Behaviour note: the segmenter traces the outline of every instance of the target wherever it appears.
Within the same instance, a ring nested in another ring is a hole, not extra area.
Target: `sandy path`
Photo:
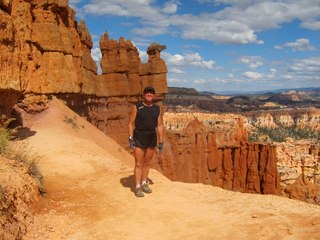
[[[320,239],[320,207],[280,197],[237,193],[202,184],[189,184],[170,181],[154,170],[149,174],[154,184],[151,186],[154,192],[143,198],[136,198],[132,192],[133,182],[132,170],[133,166],[133,157],[111,139],[79,117],[76,118],[76,127],[63,121],[67,116],[72,118],[76,115],[58,101],[54,101],[48,110],[26,121],[26,125],[37,134],[25,140],[41,157],[39,164],[46,181],[47,194],[41,201],[34,206],[36,214],[34,224],[30,226],[26,239],[170,239]]]

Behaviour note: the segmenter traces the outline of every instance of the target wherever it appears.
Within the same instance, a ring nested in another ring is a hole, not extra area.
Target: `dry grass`
[[[19,144],[18,142],[12,143],[16,129],[9,129],[8,126],[15,119],[8,118],[3,114],[0,119],[0,155],[1,155],[7,158],[12,159],[16,161],[27,169],[27,173],[34,178],[38,186],[39,192],[42,194],[46,193],[44,185],[44,179],[38,167],[37,163],[40,157],[24,144]]]
[[[0,154],[5,154],[9,152],[9,143],[11,139],[12,139],[15,132],[15,129],[9,129],[8,127],[10,123],[15,119],[11,118],[8,118],[4,115],[3,114],[0,118]]]
[[[42,194],[46,193],[45,186],[44,178],[39,169],[38,164],[39,159],[40,160],[41,156],[37,155],[33,150],[24,143],[15,142],[10,155],[9,158],[15,160],[19,163],[23,165],[27,169],[27,173],[34,178],[37,184],[40,194]]]

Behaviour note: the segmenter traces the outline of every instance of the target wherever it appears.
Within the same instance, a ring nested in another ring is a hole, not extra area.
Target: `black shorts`
[[[143,148],[155,148],[157,144],[157,137],[156,132],[155,130],[151,131],[143,131],[136,129],[134,129],[133,137],[135,141],[136,147]]]

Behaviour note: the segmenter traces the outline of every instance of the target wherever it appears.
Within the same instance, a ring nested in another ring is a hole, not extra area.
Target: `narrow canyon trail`
[[[47,193],[32,207],[35,213],[33,225],[28,226],[28,232],[24,239],[93,239],[97,240],[114,239],[236,239],[320,239],[320,207],[306,203],[270,195],[263,195],[245,194],[229,191],[203,184],[190,184],[171,181],[153,169],[150,173],[153,193],[141,198],[136,198],[133,193],[134,181],[132,174],[134,158],[110,138],[70,110],[61,101],[53,100],[46,111],[31,117],[24,119],[26,125],[34,135],[23,140],[40,156],[39,167],[45,178]]]

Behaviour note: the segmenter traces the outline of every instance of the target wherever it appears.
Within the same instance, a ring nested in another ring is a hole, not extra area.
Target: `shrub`
[[[79,129],[79,127],[77,123],[77,119],[75,115],[73,118],[65,116],[64,120],[63,121],[68,124],[69,124],[75,129]]]
[[[11,155],[10,158],[15,160],[23,165],[27,169],[27,173],[34,178],[38,186],[39,192],[42,194],[46,193],[45,187],[44,184],[44,178],[40,171],[38,167],[38,162],[41,157],[33,152],[31,148],[30,148],[24,143],[18,144],[18,142],[15,146],[14,151],[12,151],[10,155]]]
[[[9,142],[13,137],[13,135],[15,131],[15,129],[9,129],[8,127],[10,123],[15,119],[11,118],[8,118],[4,115],[2,115],[0,119],[0,154],[6,154],[9,150]]]

